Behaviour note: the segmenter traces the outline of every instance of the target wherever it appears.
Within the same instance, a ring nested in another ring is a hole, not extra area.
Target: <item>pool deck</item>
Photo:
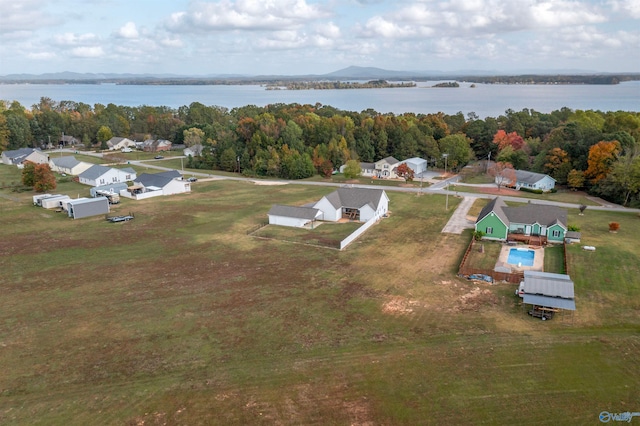
[[[543,271],[544,265],[544,249],[540,247],[534,247],[525,245],[511,246],[504,244],[499,255],[494,270],[500,272],[507,272],[511,273],[516,272],[521,272],[526,270],[539,271]],[[507,261],[509,256],[509,252],[511,248],[516,248],[532,250],[535,254],[533,264],[532,266],[521,266],[510,264]]]

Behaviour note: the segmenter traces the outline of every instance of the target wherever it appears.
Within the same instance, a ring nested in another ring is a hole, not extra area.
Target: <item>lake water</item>
[[[459,88],[436,88],[430,87],[437,82],[424,82],[413,88],[330,90],[268,90],[258,85],[216,85],[180,86],[63,84],[0,84],[0,99],[11,101],[16,100],[27,108],[38,103],[41,97],[49,97],[55,101],[68,100],[86,103],[90,105],[111,103],[124,106],[161,105],[177,108],[194,102],[225,107],[230,109],[247,105],[263,106],[276,103],[322,104],[348,111],[362,111],[370,108],[378,112],[399,114],[407,112],[422,113],[433,113],[442,112],[449,114],[474,112],[482,118],[502,115],[508,108],[517,111],[527,108],[546,113],[566,107],[572,109],[610,111],[640,111],[640,80],[616,85],[497,85],[477,84],[473,89],[470,83],[461,83]]]

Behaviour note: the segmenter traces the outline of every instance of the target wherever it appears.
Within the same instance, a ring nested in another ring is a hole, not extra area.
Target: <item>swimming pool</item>
[[[511,248],[509,254],[507,261],[508,265],[509,264],[521,266],[533,266],[534,262],[535,252],[532,250],[527,249]]]

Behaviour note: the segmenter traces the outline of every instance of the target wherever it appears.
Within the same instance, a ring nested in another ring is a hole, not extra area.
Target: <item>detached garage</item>
[[[268,214],[269,220],[269,224],[294,227],[302,227],[319,219],[322,217],[322,212],[316,208],[279,205],[273,205]]]
[[[99,198],[81,199],[72,200],[67,202],[67,206],[68,216],[76,219],[100,215],[104,215],[109,213],[109,200],[105,197],[97,197]]]

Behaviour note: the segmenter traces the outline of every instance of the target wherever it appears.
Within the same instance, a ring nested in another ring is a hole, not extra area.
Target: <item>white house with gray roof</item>
[[[303,207],[281,205],[275,204],[268,213],[269,224],[294,227],[303,227],[309,224],[313,224],[317,220],[322,220],[322,212],[318,209],[311,207],[301,206]]]
[[[101,186],[113,183],[132,181],[136,179],[136,174],[135,170],[128,168],[119,169],[100,165],[93,165],[79,175],[79,181],[80,183],[92,186]]]
[[[548,175],[544,174],[521,170],[516,170],[515,172],[516,176],[515,189],[526,188],[536,190],[541,190],[545,192],[551,191],[555,186],[556,180]],[[498,182],[499,177],[496,177],[496,185]]]
[[[323,197],[313,207],[319,210],[323,213],[322,219],[326,221],[338,221],[343,218],[365,222],[374,217],[383,217],[388,211],[389,198],[384,190],[378,189],[343,187]]]
[[[30,161],[36,164],[44,164],[48,163],[49,159],[48,155],[38,149],[30,148],[19,148],[21,149],[13,150],[3,151],[1,155],[2,161],[4,164],[11,165],[17,165],[20,169],[25,161]]]
[[[49,161],[49,165],[52,171],[60,173],[63,173],[74,176],[79,175],[85,171],[93,165],[93,164],[77,160],[74,156],[65,156],[61,157],[52,157]]]
[[[143,199],[157,196],[172,195],[182,193],[187,193],[191,191],[191,186],[190,182],[182,180],[182,175],[176,170],[152,174],[144,173],[134,179],[134,184],[130,187],[120,191],[120,195],[130,198],[139,199]]]
[[[118,150],[129,147],[132,148],[136,148],[136,143],[128,138],[122,137],[113,137],[106,142],[109,150]]]

